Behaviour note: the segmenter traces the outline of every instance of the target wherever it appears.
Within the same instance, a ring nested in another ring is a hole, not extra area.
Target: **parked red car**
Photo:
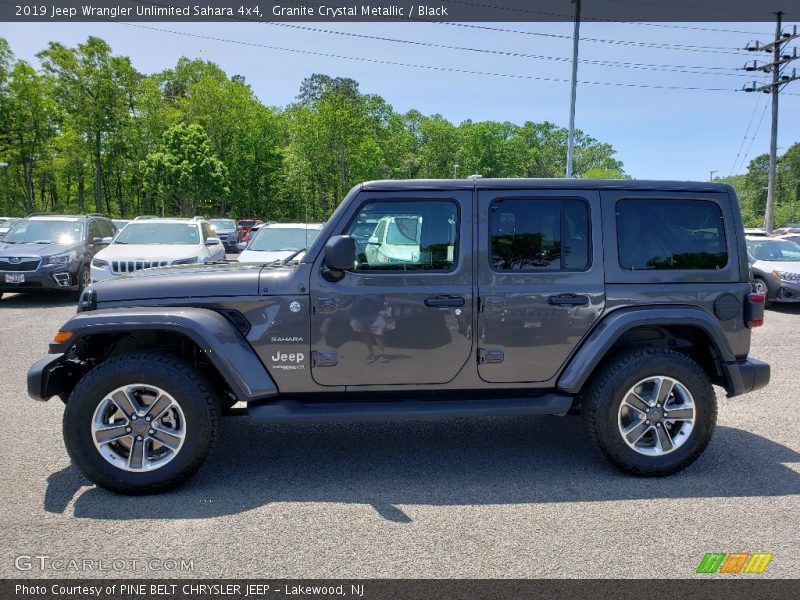
[[[246,241],[245,239],[250,229],[253,225],[260,224],[263,222],[257,219],[242,219],[237,222],[237,228],[240,242]]]

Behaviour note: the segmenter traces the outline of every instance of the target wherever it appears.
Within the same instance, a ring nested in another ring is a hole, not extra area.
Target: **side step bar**
[[[341,402],[305,403],[293,400],[281,400],[269,403],[248,405],[248,413],[252,420],[265,423],[340,423],[370,421],[398,421],[447,419],[457,417],[549,415],[564,415],[572,408],[573,396],[558,394],[547,394],[536,397],[466,400]]]

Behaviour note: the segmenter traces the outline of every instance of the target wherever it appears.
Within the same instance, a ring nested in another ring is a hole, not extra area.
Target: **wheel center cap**
[[[653,407],[648,410],[647,413],[648,419],[652,422],[660,422],[663,416],[663,412],[661,408]]]
[[[142,418],[138,418],[133,420],[131,424],[131,428],[135,434],[140,435],[144,434],[148,431],[149,427],[148,423]]]

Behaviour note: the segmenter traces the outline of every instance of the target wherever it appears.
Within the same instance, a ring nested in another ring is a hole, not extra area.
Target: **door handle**
[[[552,305],[584,306],[589,304],[589,297],[585,295],[578,295],[570,293],[566,294],[548,296],[548,303]]]
[[[461,307],[465,305],[465,297],[441,295],[427,298],[424,301],[425,306],[430,307]]]

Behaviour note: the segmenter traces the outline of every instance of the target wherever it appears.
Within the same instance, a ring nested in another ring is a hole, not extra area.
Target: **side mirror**
[[[244,251],[247,247],[248,244],[244,242],[241,242],[237,244],[237,249],[240,251]]]
[[[349,236],[340,235],[332,236],[326,243],[324,252],[325,266],[329,273],[337,279],[341,279],[343,275],[342,271],[345,271],[353,268],[356,260],[356,250],[355,239]]]
[[[93,240],[93,244],[98,245],[107,245],[112,243],[113,239],[113,237],[94,237]]]
[[[216,246],[221,244],[221,242],[219,238],[214,237],[210,237],[205,241],[205,245],[208,246]]]

